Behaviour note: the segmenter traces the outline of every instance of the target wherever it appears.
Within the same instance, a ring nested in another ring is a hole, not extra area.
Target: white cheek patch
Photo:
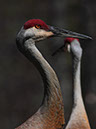
[[[34,36],[34,28],[30,28],[26,30],[24,34],[24,37],[33,36]]]
[[[41,29],[36,29],[35,27],[34,32],[36,37],[49,37],[55,34],[52,33],[54,32],[49,31],[49,32],[45,30]]]
[[[43,30],[40,29],[37,34],[39,36],[45,37],[49,37],[55,34],[52,33],[54,32],[48,31],[50,32]]]
[[[68,47],[67,45],[68,52],[70,52],[70,45],[68,43]]]
[[[24,35],[25,37],[29,36],[34,37],[32,36],[39,37],[49,37],[53,35],[54,35],[54,33],[50,31],[46,31],[42,29],[36,29],[35,27],[31,27],[33,28],[30,28],[26,30]]]

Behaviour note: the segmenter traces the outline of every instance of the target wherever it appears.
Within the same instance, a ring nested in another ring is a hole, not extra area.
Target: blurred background
[[[15,43],[16,35],[21,27],[27,20],[37,18],[44,20],[47,24],[56,26],[74,31],[92,36],[94,40],[90,41],[85,41],[81,40],[81,45],[83,49],[82,66],[82,78],[81,76],[82,84],[82,92],[85,105],[88,116],[92,129],[96,129],[96,59],[95,61],[96,55],[96,13],[96,0],[74,0],[70,1],[66,0],[39,0],[41,1],[35,0],[10,0],[6,1],[2,0],[0,2],[0,60],[0,129],[13,129],[22,123],[32,115],[39,107],[42,101],[43,95],[43,83],[40,75],[36,68],[19,52],[16,46],[16,41]],[[36,44],[38,48],[43,55],[55,70],[58,77],[60,81],[64,102],[65,118],[67,123],[71,112],[72,106],[72,81],[71,72],[72,74],[71,66],[72,66],[70,54],[66,53],[60,53],[53,57],[51,56],[54,51],[64,43],[64,39],[57,38],[53,38],[40,42]]]

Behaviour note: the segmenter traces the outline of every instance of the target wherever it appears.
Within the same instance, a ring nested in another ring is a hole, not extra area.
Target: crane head
[[[17,35],[16,40],[17,46],[19,46],[19,48],[24,46],[24,43],[25,41],[30,39],[35,42],[46,39],[46,38],[51,37],[70,37],[68,36],[73,37],[75,37],[85,39],[93,39],[90,37],[85,35],[70,31],[63,29],[62,29],[55,27],[47,25],[45,22],[39,19],[30,19],[32,20],[28,20],[27,23],[26,21]]]
[[[62,46],[53,53],[53,55],[54,55],[59,52],[63,51],[64,52],[68,51],[70,53],[71,52],[73,56],[74,54],[75,58],[76,56],[79,61],[81,58],[82,53],[82,49],[80,45],[79,39],[75,38],[74,38],[69,37],[64,40],[64,45]]]
[[[43,40],[49,37],[54,35],[52,31],[50,31],[50,29],[48,25],[43,21],[39,19],[32,19],[30,20],[26,22],[25,21],[24,28],[25,32],[24,36],[27,37],[31,38],[30,37],[36,42],[37,41]]]
[[[80,60],[82,56],[82,49],[80,45],[79,39],[75,38],[66,38],[64,42],[64,49],[68,51],[69,52],[71,52],[73,56],[75,56],[77,60]]]
[[[77,42],[77,45],[79,45],[79,39],[70,37],[66,38],[65,37],[64,44],[64,51],[66,51],[70,52],[71,47],[70,49],[71,45],[72,47],[72,42]]]

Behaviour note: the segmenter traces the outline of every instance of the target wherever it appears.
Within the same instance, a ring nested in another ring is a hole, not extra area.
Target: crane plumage
[[[70,49],[72,56],[73,68],[73,72],[72,79],[73,77],[72,81],[73,80],[72,86],[73,84],[73,107],[69,122],[68,123],[66,129],[91,129],[90,126],[87,115],[84,104],[82,96],[81,85],[81,79],[80,79],[81,74],[80,70],[81,72],[81,65],[82,53],[83,51],[80,45],[80,44],[79,40],[72,38],[74,39],[70,39],[70,38],[66,40],[67,44],[69,41],[70,45]]]
[[[39,41],[43,40],[49,37],[59,36],[61,37],[68,36],[69,34],[73,37],[84,38],[90,38],[90,37],[80,34],[62,29],[55,27],[47,25],[46,23],[39,19],[31,19],[24,24],[18,34],[17,33],[16,42],[17,46],[21,53],[25,55],[29,60],[29,61],[33,63],[40,73],[42,77],[42,79],[44,83],[44,95],[43,100],[41,106],[36,113],[25,122],[23,124],[16,128],[17,129],[63,129],[64,121],[64,109],[61,91],[58,79],[53,69],[52,68],[44,58],[35,45],[36,42]]]
[[[60,51],[67,49],[67,51],[71,53],[72,57],[72,80],[73,84],[72,82],[73,94],[73,107],[70,118],[67,124],[65,129],[91,129],[90,126],[87,115],[84,104],[81,91],[81,80],[80,78],[81,74],[80,69],[81,71],[81,67],[82,51],[83,51],[80,45],[79,39],[73,38],[66,38],[64,42],[64,43],[63,47],[59,48],[63,50]]]

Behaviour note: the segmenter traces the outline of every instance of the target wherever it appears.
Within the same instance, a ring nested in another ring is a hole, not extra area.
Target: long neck
[[[79,58],[77,57],[76,56],[72,54],[72,67],[73,65],[72,71],[73,69],[72,73],[73,73],[72,77],[73,85],[73,102],[74,106],[78,105],[78,103],[79,105],[82,100],[81,87],[81,81],[80,83],[81,78],[80,80],[81,72],[80,73],[81,69],[81,59],[77,59]]]
[[[73,79],[73,107],[72,112],[70,118],[66,127],[66,129],[90,129],[90,127],[86,112],[83,102],[81,91],[80,76],[80,69],[81,59],[78,59],[76,56],[72,55],[73,65],[73,77],[72,75]]]
[[[31,42],[33,41],[29,41],[25,42],[25,55],[30,61],[34,63],[35,67],[37,68],[41,75],[44,83],[44,96],[43,101],[41,107],[44,109],[42,110],[47,112],[47,115],[52,115],[56,117],[56,120],[58,117],[58,121],[62,121],[62,124],[64,124],[64,110],[62,98],[61,91],[60,87],[59,82],[56,75],[54,71],[51,67],[43,57],[36,47],[34,43]],[[59,120],[59,116],[60,118],[62,120]]]
[[[66,129],[90,129],[90,127],[87,116],[83,101],[82,97],[81,88],[81,81],[80,83],[81,78],[80,80],[81,72],[80,74],[81,68],[81,62],[82,54],[82,50],[80,46],[80,45],[75,42],[72,42],[71,51],[72,49],[71,53],[72,51],[72,67],[73,65],[72,70],[73,70],[72,73],[73,73],[72,78],[73,83],[72,84],[73,88],[72,86],[73,92],[72,91],[73,95],[73,106],[72,111],[69,122],[68,123],[66,127]]]

